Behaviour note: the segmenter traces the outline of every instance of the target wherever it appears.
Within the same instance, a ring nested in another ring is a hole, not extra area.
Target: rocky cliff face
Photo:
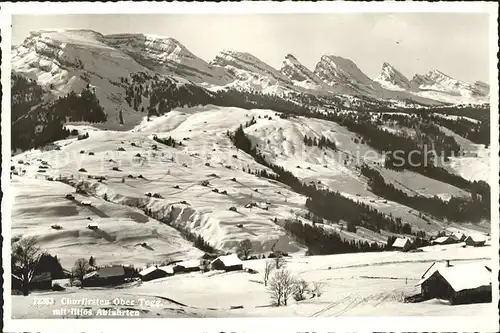
[[[412,88],[410,81],[400,72],[391,65],[389,63],[385,62],[382,66],[381,72],[380,73],[375,80],[376,81],[386,88],[395,90],[399,89],[404,90],[411,90]]]

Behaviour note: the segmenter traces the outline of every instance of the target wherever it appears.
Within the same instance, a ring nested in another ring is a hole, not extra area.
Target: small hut
[[[142,281],[148,281],[173,275],[174,271],[172,266],[164,266],[160,267],[156,266],[151,266],[139,272],[139,275]]]
[[[462,242],[465,241],[466,237],[467,236],[463,233],[459,231],[455,232],[450,236],[458,242]]]
[[[174,272],[189,272],[200,271],[200,261],[198,260],[190,260],[188,261],[183,261],[176,264],[173,268]]]
[[[407,251],[410,249],[411,245],[411,240],[408,238],[397,238],[392,245],[392,248],[402,251]]]
[[[451,237],[446,236],[442,236],[435,239],[431,242],[431,244],[436,245],[446,245],[456,243],[455,239]]]
[[[477,247],[480,246],[484,246],[486,241],[486,238],[479,235],[470,235],[466,237],[465,240],[466,245],[471,246]]]
[[[243,269],[243,263],[238,257],[235,253],[230,255],[221,256],[212,261],[211,264],[211,268],[215,270],[234,271]]]

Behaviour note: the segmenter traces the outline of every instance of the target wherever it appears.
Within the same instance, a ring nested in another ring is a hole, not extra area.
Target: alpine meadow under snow
[[[13,317],[22,318],[98,317],[93,306],[91,315],[57,312],[56,307],[32,308],[33,297],[42,293],[58,299],[65,297],[141,297],[162,303],[161,307],[132,306],[143,317],[201,317],[389,315],[466,315],[486,318],[493,313],[484,292],[492,283],[464,294],[450,286],[449,294],[431,293],[433,280],[421,282],[425,271],[435,262],[451,261],[453,267],[475,261],[491,271],[490,144],[489,85],[483,82],[466,83],[436,70],[409,79],[387,62],[376,79],[368,77],[352,60],[330,54],[322,55],[314,69],[307,69],[292,53],[285,56],[282,68],[274,68],[249,53],[223,49],[210,63],[196,56],[174,38],[130,33],[107,35],[87,30],[34,31],[12,51],[12,153],[11,162],[13,263],[18,250],[34,239],[38,255],[43,252],[57,264],[33,263],[28,279],[25,267],[13,265]],[[46,271],[53,275],[46,286],[39,276]],[[225,262],[216,258],[229,254],[238,254]]]

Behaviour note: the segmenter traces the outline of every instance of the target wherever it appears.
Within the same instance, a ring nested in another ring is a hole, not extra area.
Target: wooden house
[[[91,272],[85,275],[82,282],[83,286],[102,286],[115,285],[123,283],[125,279],[126,274],[123,266],[113,266],[109,267],[105,267]]]
[[[486,241],[486,238],[478,235],[470,235],[466,237],[465,240],[466,245],[471,246],[477,247],[480,246],[484,246]]]
[[[436,245],[446,245],[456,243],[456,241],[454,238],[447,236],[441,236],[443,237],[439,237],[431,241],[431,244]]]
[[[173,275],[174,271],[172,266],[151,266],[139,272],[139,275],[142,281],[148,281]]]
[[[230,255],[220,256],[211,262],[211,267],[214,271],[215,270],[234,271],[243,269],[243,263],[238,257],[235,253]]]
[[[175,273],[180,272],[186,272],[184,273],[190,272],[199,271],[201,270],[200,265],[200,260],[189,260],[187,261],[177,262],[173,268]]]
[[[410,249],[411,245],[411,240],[408,238],[397,238],[392,245],[392,248],[402,251],[407,251]]]
[[[431,299],[435,298],[448,300],[451,305],[460,304],[467,304],[485,302],[491,302],[492,296],[492,291],[491,287],[492,279],[491,269],[487,265],[477,263],[465,264],[454,266],[441,267],[427,273],[419,282],[416,286],[421,286],[421,293],[424,299]]]

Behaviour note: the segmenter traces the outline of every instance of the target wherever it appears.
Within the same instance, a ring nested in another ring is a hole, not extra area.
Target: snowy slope
[[[244,261],[243,266],[256,270],[259,274],[250,274],[244,271],[228,272],[213,271],[205,273],[197,272],[177,275],[130,286],[126,289],[84,289],[68,287],[66,293],[54,292],[49,295],[55,299],[55,304],[38,308],[31,306],[37,293],[27,296],[12,296],[13,318],[62,318],[52,311],[61,307],[61,300],[70,291],[75,298],[100,299],[104,300],[117,298],[137,301],[126,308],[141,310],[141,318],[200,317],[308,317],[355,316],[433,316],[433,321],[456,331],[463,329],[456,321],[450,321],[451,316],[463,316],[475,324],[474,329],[485,331],[494,330],[496,307],[494,303],[485,303],[450,306],[447,301],[435,299],[419,303],[404,303],[404,297],[417,294],[420,288],[415,286],[423,274],[434,262],[443,263],[449,259],[454,266],[472,263],[491,264],[491,246],[481,248],[461,247],[446,248],[441,251],[413,253],[390,252],[346,254],[287,258],[287,268],[293,276],[303,279],[312,287],[313,283],[322,283],[321,296],[312,297],[308,294],[306,299],[299,302],[290,297],[287,307],[270,306],[271,300],[267,289],[263,282],[265,260]],[[161,303],[156,307],[147,307],[137,302],[138,298]],[[86,308],[96,310],[103,306],[90,305]],[[82,308],[83,306],[71,305],[71,307]],[[113,310],[121,307],[112,305]],[[236,309],[232,306],[242,306]]]
[[[227,130],[233,131],[241,124],[255,118],[257,122],[245,130],[251,139],[260,146],[263,154],[272,162],[284,167],[306,182],[321,180],[321,185],[338,191],[355,200],[364,202],[388,214],[392,213],[425,230],[434,228],[417,216],[408,213],[408,207],[392,202],[387,203],[370,192],[366,181],[356,169],[361,163],[354,156],[367,156],[366,162],[376,165],[382,158],[365,145],[353,143],[355,135],[336,123],[304,118],[281,119],[271,110],[248,110],[208,106],[188,109],[179,109],[149,122],[145,122],[128,132],[100,131],[88,131],[90,137],[85,140],[66,139],[60,142],[61,150],[48,152],[32,151],[15,156],[15,160],[23,159],[32,161],[38,158],[49,160],[53,168],[47,172],[50,176],[90,175],[106,175],[110,180],[107,184],[96,183],[95,191],[125,204],[134,198],[144,198],[144,192],[155,191],[172,200],[167,200],[165,208],[185,199],[190,203],[189,207],[180,206],[180,223],[201,234],[214,245],[229,249],[233,247],[237,239],[248,237],[268,249],[269,237],[275,240],[281,233],[273,231],[276,226],[269,220],[277,217],[281,219],[290,216],[290,209],[301,212],[305,198],[287,190],[283,185],[243,173],[242,169],[263,169],[251,157],[235,149],[225,134]],[[399,186],[404,185],[403,190],[430,196],[448,194],[464,196],[464,192],[452,186],[409,172],[398,173],[380,169],[386,180]],[[303,135],[315,137],[323,135],[335,141],[342,153],[303,145]],[[161,150],[151,150],[153,134],[163,137],[171,136],[184,144],[181,148],[170,148],[157,144]],[[260,202],[270,201],[272,209],[268,211],[257,209],[248,210],[241,207],[253,201]],[[131,179],[121,184],[122,177],[143,175],[147,180]],[[164,203],[153,199],[149,204],[156,209],[162,210]],[[36,164],[24,168],[32,175],[38,174]],[[215,188],[228,191],[229,197],[211,191]],[[233,205],[242,209],[242,213],[234,213],[227,210]],[[207,188],[198,184],[205,178],[212,184]],[[248,230],[234,227],[238,223],[248,224]],[[122,171],[112,171],[112,166],[116,166]],[[88,173],[76,172],[83,167]],[[174,185],[179,185],[180,189],[173,189]],[[121,146],[126,151],[117,151]]]
[[[123,114],[133,122],[139,122],[142,116],[128,106],[125,100],[125,92],[120,82],[120,77],[125,77],[132,73],[150,71],[126,54],[105,44],[103,36],[95,32],[86,30],[51,30],[31,33],[20,46],[12,50],[12,69],[17,72],[37,81],[42,86],[57,96],[63,96],[72,91],[80,92],[88,84],[95,88],[95,93],[108,116],[108,123],[117,123],[118,114],[119,110],[123,110]]]
[[[96,198],[90,198],[94,207],[86,207],[78,204],[78,201],[90,199],[83,195],[75,195],[76,201],[66,199],[65,194],[74,192],[74,188],[66,184],[28,177],[22,178],[16,177],[11,184],[14,190],[14,205],[12,213],[12,238],[31,236],[37,237],[39,246],[51,253],[58,256],[63,267],[70,269],[78,258],[95,256],[100,264],[132,264],[139,267],[149,262],[199,257],[203,253],[181,237],[180,233],[173,228],[145,216],[141,211],[115,204]],[[92,222],[99,224],[99,230],[94,231],[86,228],[87,224]],[[57,231],[50,227],[56,223],[63,228]],[[139,246],[142,242],[147,242],[147,247]]]

